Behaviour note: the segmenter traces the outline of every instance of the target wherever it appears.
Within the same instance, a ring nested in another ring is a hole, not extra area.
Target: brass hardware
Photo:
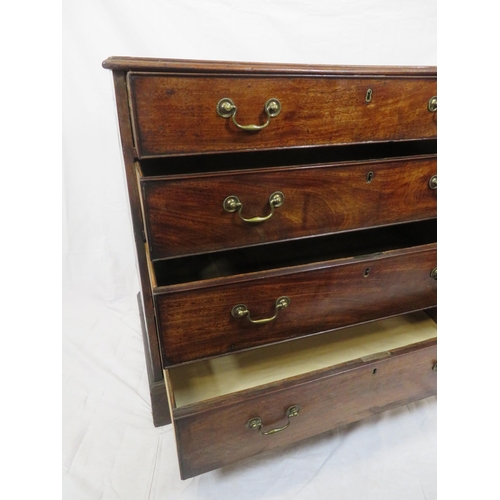
[[[433,175],[430,179],[428,184],[430,189],[434,190],[437,189],[437,175]]]
[[[437,96],[433,96],[428,102],[428,111],[432,112],[436,112],[437,110]]]
[[[438,372],[437,371],[437,361],[432,367],[432,371]]]
[[[368,172],[368,173],[366,177],[366,181],[367,183],[371,183],[373,179],[374,175],[373,171],[372,171]]]
[[[235,106],[232,100],[228,98],[223,98],[218,102],[217,107],[217,112],[220,116],[224,118],[228,118],[232,116],[235,112],[236,107]]]
[[[437,267],[433,268],[430,274],[430,277],[434,279],[435,280],[437,280]]]
[[[233,195],[229,196],[225,199],[223,203],[223,207],[225,211],[230,213],[238,211],[238,215],[244,222],[253,223],[259,223],[267,220],[271,218],[274,214],[274,209],[280,207],[284,202],[284,195],[281,191],[276,191],[270,195],[268,201],[271,208],[270,214],[264,217],[260,217],[244,218],[241,214],[243,206],[238,197]]]
[[[286,410],[285,415],[289,421],[285,425],[280,427],[274,428],[268,431],[262,431],[263,424],[261,417],[255,417],[248,420],[245,426],[250,429],[256,429],[263,435],[269,435],[277,433],[282,431],[289,427],[291,418],[298,416],[300,409],[300,405],[293,405]]]
[[[290,304],[290,297],[282,296],[276,300],[275,307],[276,313],[270,318],[266,318],[257,320],[251,319],[250,312],[247,307],[243,304],[239,304],[234,306],[231,311],[231,315],[236,318],[241,318],[246,316],[249,321],[254,324],[263,324],[268,323],[276,319],[279,311],[287,308]]]
[[[223,98],[218,103],[216,108],[219,115],[223,118],[232,118],[233,123],[240,129],[248,131],[258,131],[264,129],[269,125],[271,118],[278,116],[281,110],[281,104],[279,100],[275,98],[272,98],[267,101],[264,106],[264,110],[267,116],[267,121],[262,125],[256,125],[252,124],[248,125],[240,125],[236,120],[237,107],[230,98]]]
[[[368,103],[371,102],[372,98],[373,91],[370,87],[366,92],[365,100],[367,104]]]
[[[370,272],[370,268],[366,268],[364,272],[364,276],[365,278],[369,276]]]

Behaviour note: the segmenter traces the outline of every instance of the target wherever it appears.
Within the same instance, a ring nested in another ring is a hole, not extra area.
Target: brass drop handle
[[[264,106],[264,110],[267,116],[267,121],[262,125],[256,125],[252,124],[248,125],[242,125],[236,122],[236,118],[237,108],[233,101],[229,98],[223,98],[218,103],[216,108],[219,115],[223,118],[232,118],[233,123],[240,129],[248,131],[258,131],[264,129],[269,125],[271,118],[278,116],[281,110],[281,104],[279,100],[275,98],[272,98],[267,101]]]
[[[276,300],[275,307],[275,313],[272,317],[268,318],[261,319],[255,320],[251,318],[250,313],[247,307],[243,304],[239,304],[234,306],[231,311],[231,315],[236,318],[241,318],[246,316],[249,321],[253,324],[265,324],[270,322],[276,319],[279,311],[287,308],[290,304],[290,297],[282,296]]]
[[[282,431],[289,427],[291,418],[298,416],[300,409],[300,405],[291,405],[286,411],[285,415],[289,421],[283,426],[279,427],[266,431],[262,431],[263,424],[260,417],[255,417],[248,420],[246,424],[247,428],[251,429],[255,429],[259,431],[263,435],[269,435],[277,433]]]
[[[226,212],[232,213],[237,211],[240,218],[242,221],[250,223],[259,223],[267,220],[271,218],[274,214],[274,210],[284,204],[284,195],[281,191],[276,191],[270,195],[268,201],[271,208],[271,212],[266,216],[262,217],[258,217],[244,218],[241,214],[243,209],[243,205],[237,196],[231,195],[226,198],[223,203],[223,207]]]

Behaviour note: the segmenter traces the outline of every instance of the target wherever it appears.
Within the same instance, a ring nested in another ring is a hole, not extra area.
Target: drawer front
[[[142,158],[156,156],[186,154],[198,152],[237,151],[317,145],[356,143],[428,138],[437,137],[436,113],[428,110],[429,101],[437,92],[436,78],[367,77],[349,78],[344,77],[316,78],[307,77],[231,76],[186,76],[131,72],[128,77],[135,140],[138,156]],[[258,131],[241,130],[237,125],[264,125],[269,119],[264,107],[269,99],[278,99],[280,106],[279,115],[270,118],[268,126]],[[236,106],[234,117],[225,118],[217,112],[219,102],[226,97]],[[367,103],[367,92],[371,99]]]
[[[142,184],[146,223],[151,259],[159,259],[285,240],[437,217],[436,190],[429,188],[429,180],[436,172],[436,157],[383,162],[369,162],[347,166],[330,166],[261,170],[249,173],[241,172],[159,180],[146,179]],[[227,197],[237,197],[242,210],[236,210],[230,205],[223,206]],[[275,207],[272,196],[276,192],[282,194],[282,205]]]
[[[305,381],[300,377],[287,387],[282,389],[271,387],[262,394],[247,394],[239,398],[227,398],[224,405],[199,405],[191,411],[173,410],[173,415],[177,438],[181,477],[185,479],[235,462],[276,447],[281,447],[403,404],[436,394],[436,373],[432,368],[437,361],[436,345],[430,345],[398,354],[394,353],[391,357],[359,365],[355,368]],[[285,430],[263,436],[258,429],[247,428],[247,421],[259,416],[263,424],[262,433],[290,424]],[[293,405],[300,405],[299,414],[288,420],[284,412]]]
[[[191,290],[159,294],[155,296],[160,339],[164,366],[232,352],[386,317],[435,306],[437,282],[430,274],[436,263],[436,245],[432,244],[415,249],[391,252],[365,259],[351,259],[337,263],[324,263],[314,269],[294,272],[266,273],[263,278]],[[232,315],[233,307],[243,304],[250,313],[247,315]],[[276,303],[280,297],[289,297],[290,303],[285,309]],[[254,324],[248,318],[255,320],[269,319],[276,316],[272,321]]]

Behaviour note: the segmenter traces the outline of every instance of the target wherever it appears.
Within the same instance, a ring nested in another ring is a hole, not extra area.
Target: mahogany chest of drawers
[[[437,119],[436,68],[426,67],[355,67],[280,65],[124,58],[113,57],[102,64],[112,70],[141,284],[139,302],[155,426],[174,423],[182,479],[244,459],[261,451],[297,441],[436,392],[436,313]]]

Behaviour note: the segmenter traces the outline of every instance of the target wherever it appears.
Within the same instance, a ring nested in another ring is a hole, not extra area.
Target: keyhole
[[[374,174],[373,171],[372,171],[368,172],[368,173],[366,177],[366,181],[367,183],[371,183],[373,179]]]
[[[365,278],[369,276],[370,272],[370,268],[366,268],[364,272],[364,276]]]
[[[374,368],[372,372],[372,375],[375,375],[377,372],[377,368]]]
[[[365,100],[367,104],[368,103],[371,101],[372,97],[372,93],[373,93],[371,88],[369,88],[366,92]]]

